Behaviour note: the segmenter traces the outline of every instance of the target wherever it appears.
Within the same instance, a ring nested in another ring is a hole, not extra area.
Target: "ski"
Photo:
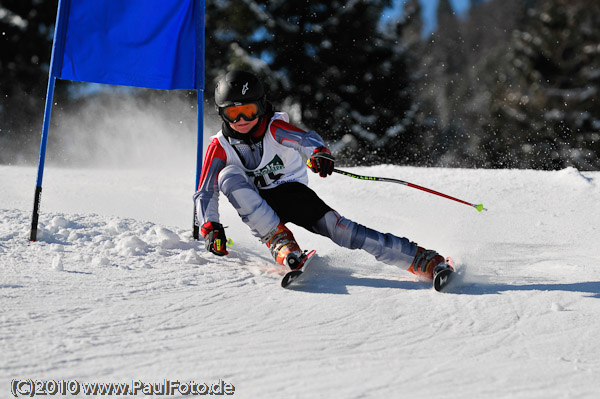
[[[441,264],[437,266],[434,270],[433,277],[433,285],[435,290],[439,292],[444,290],[447,285],[451,282],[455,275],[455,269],[453,260],[447,256],[445,265]]]
[[[289,286],[292,282],[298,280],[302,275],[308,264],[313,257],[317,251],[313,250],[301,256],[301,261],[300,266],[286,273],[281,282],[281,286],[285,288]]]

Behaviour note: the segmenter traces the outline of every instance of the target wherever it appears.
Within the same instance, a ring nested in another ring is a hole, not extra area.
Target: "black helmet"
[[[215,102],[217,107],[221,108],[233,105],[239,105],[252,102],[257,102],[264,110],[265,100],[264,88],[257,76],[249,72],[238,70],[234,70],[229,72],[218,81],[215,90]]]

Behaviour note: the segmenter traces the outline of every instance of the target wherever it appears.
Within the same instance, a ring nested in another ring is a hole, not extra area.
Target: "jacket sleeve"
[[[312,154],[315,148],[320,147],[325,145],[323,140],[320,135],[313,131],[305,131],[293,125],[282,120],[275,120],[271,123],[270,132],[278,143],[296,150],[302,154],[305,158],[309,158]]]
[[[220,172],[226,165],[227,157],[225,151],[222,147],[217,138],[214,138],[207,148],[206,154],[203,163],[199,184],[197,191],[194,195],[194,200],[196,207],[196,216],[200,225],[209,221],[214,222],[219,222],[218,203],[219,192],[218,183],[218,176]]]

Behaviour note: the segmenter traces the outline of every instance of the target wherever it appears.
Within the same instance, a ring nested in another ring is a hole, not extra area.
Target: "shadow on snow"
[[[590,297],[600,298],[600,281],[593,281],[589,282],[567,283],[546,283],[522,284],[484,283],[480,284],[476,283],[471,283],[461,284],[460,282],[454,287],[450,287],[447,293],[469,295],[485,295],[500,294],[501,292],[516,291],[552,291],[575,292],[590,294]]]
[[[288,289],[311,293],[349,294],[348,287],[355,286],[377,288],[387,288],[407,290],[416,290],[433,289],[430,283],[426,282],[396,280],[383,278],[358,276],[352,275],[356,269],[330,268],[324,258],[318,258],[310,264],[310,268],[302,279],[288,287]],[[596,281],[572,283],[544,283],[546,282],[521,284],[492,283],[488,282],[482,283],[463,281],[463,276],[457,275],[455,281],[450,284],[443,294],[478,295],[492,295],[512,291],[552,291],[579,292],[595,298],[600,298],[600,281]]]
[[[302,292],[336,294],[344,295],[349,294],[348,287],[355,286],[377,288],[391,288],[407,290],[421,290],[433,287],[428,282],[406,281],[374,277],[356,276],[352,274],[356,271],[352,269],[334,268],[328,267],[325,258],[316,258],[311,264],[305,275],[302,279],[289,286],[288,289]]]

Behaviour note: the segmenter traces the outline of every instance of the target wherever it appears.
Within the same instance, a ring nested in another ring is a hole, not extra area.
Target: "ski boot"
[[[443,268],[452,267],[447,265],[444,257],[432,250],[427,250],[421,247],[417,247],[417,252],[410,267],[409,267],[408,271],[425,279],[431,281],[434,279],[434,273],[438,272]]]
[[[304,256],[292,233],[283,223],[279,223],[276,230],[266,240],[266,245],[270,250],[273,257],[277,263],[288,267],[292,270],[299,269],[303,264],[302,260]]]

